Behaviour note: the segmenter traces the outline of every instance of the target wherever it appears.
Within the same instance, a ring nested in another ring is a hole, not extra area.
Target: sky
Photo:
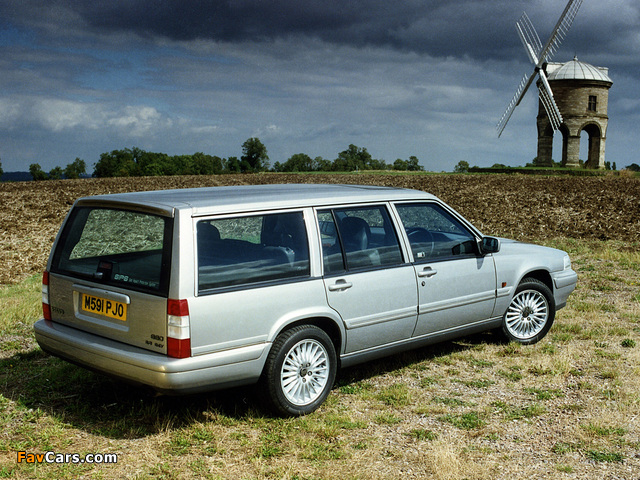
[[[5,0],[0,3],[0,162],[4,171],[25,171],[36,162],[46,171],[83,158],[90,174],[101,153],[132,147],[175,155],[201,152],[222,157],[241,156],[243,141],[257,136],[266,147],[272,165],[300,152],[333,160],[352,143],[388,163],[415,156],[428,171],[451,171],[461,159],[477,166],[522,165],[536,157],[537,89],[532,86],[499,139],[495,127],[524,74],[534,71],[513,25],[525,10],[544,44],[564,8],[564,0],[303,0]],[[566,62],[577,56],[580,61],[607,68],[614,84],[609,93],[609,128],[606,141],[606,159],[620,167],[640,162],[640,0],[584,0],[571,28],[551,61]],[[560,161],[559,133],[555,136],[553,157]],[[582,135],[581,158],[586,158],[586,133]]]

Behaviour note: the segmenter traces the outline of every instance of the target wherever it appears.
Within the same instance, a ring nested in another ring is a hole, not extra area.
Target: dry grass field
[[[425,478],[456,480],[541,478],[640,480],[640,179],[613,177],[552,177],[436,175],[262,175],[248,176],[188,177],[59,181],[0,184],[0,201],[3,206],[0,233],[0,478],[101,478],[324,479],[372,479]],[[136,190],[230,184],[279,182],[358,183],[402,186],[430,191],[450,204],[486,233],[531,241],[568,250],[579,275],[579,285],[544,341],[532,346],[509,345],[490,333],[468,337],[344,370],[326,404],[314,414],[298,419],[273,418],[260,406],[260,394],[249,388],[182,397],[159,397],[46,356],[35,344],[31,326],[40,315],[40,275],[57,230],[73,201],[83,195]],[[18,452],[63,454],[49,457],[58,461],[66,454],[117,454],[117,463],[18,463]]]

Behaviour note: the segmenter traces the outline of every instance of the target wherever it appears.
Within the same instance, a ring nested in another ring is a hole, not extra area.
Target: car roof
[[[430,194],[416,190],[388,187],[364,185],[314,184],[269,184],[267,185],[246,185],[134,192],[103,195],[82,198],[77,201],[76,205],[94,205],[144,208],[166,214],[173,214],[173,209],[192,209],[195,216],[220,213],[241,212],[256,210],[289,208],[357,203],[408,200],[432,200],[437,198]]]

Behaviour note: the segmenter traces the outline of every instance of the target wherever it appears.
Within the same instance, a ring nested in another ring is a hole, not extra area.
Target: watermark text
[[[38,464],[100,464],[114,464],[118,462],[118,454],[112,453],[103,454],[99,453],[82,455],[77,453],[58,453],[51,451],[43,453],[32,453],[24,451],[17,451],[17,463]]]

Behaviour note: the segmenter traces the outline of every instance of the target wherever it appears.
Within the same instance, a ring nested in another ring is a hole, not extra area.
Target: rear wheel
[[[514,296],[503,317],[503,332],[508,339],[523,344],[534,344],[543,338],[552,326],[555,316],[555,302],[551,290],[542,282],[534,278],[525,278],[517,288]]]
[[[266,363],[263,378],[263,385],[268,393],[267,398],[275,411],[280,414],[290,416],[304,415],[313,412],[325,401],[334,383],[337,367],[337,358],[334,346],[327,333],[315,326],[303,325],[286,331],[276,338]]]

